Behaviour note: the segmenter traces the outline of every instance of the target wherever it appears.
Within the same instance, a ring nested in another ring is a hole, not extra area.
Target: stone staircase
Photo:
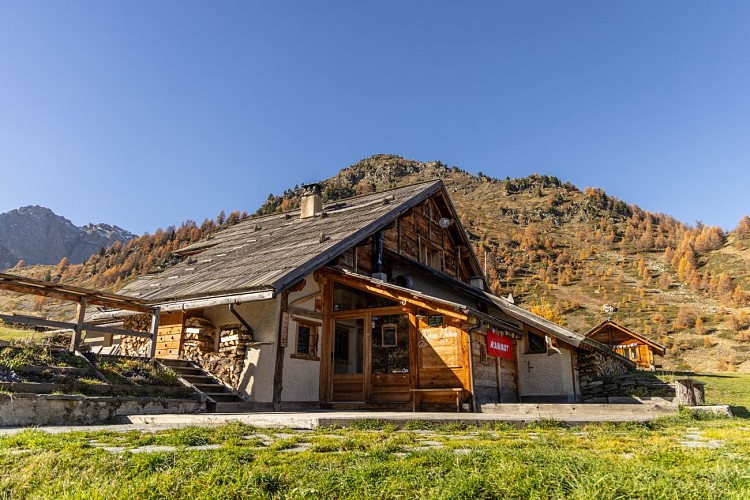
[[[207,412],[228,413],[250,411],[252,406],[242,399],[237,392],[224,384],[218,379],[194,363],[189,361],[177,359],[160,359],[159,362],[177,372],[182,379],[207,397]]]

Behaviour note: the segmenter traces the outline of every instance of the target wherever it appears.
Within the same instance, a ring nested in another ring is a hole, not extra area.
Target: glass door
[[[346,319],[336,319],[334,323],[332,393],[332,400],[338,402],[363,402],[365,398],[365,378],[364,374],[365,360],[365,317]]]
[[[370,346],[371,368],[371,386],[369,395],[372,402],[385,403],[408,403],[410,399],[410,329],[409,316],[403,313],[381,315],[374,313],[370,316],[372,329]]]

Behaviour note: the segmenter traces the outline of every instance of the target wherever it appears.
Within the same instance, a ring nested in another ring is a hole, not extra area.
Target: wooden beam
[[[153,360],[156,354],[157,345],[158,333],[160,318],[160,310],[158,307],[152,312],[151,333],[151,343],[149,349],[149,358]]]
[[[87,300],[86,297],[81,297],[78,302],[77,311],[77,316],[76,323],[71,340],[70,349],[69,349],[72,353],[78,350],[80,345],[85,316]]]
[[[457,319],[465,321],[468,319],[468,315],[447,309],[441,305],[432,304],[427,301],[410,296],[404,295],[397,295],[394,293],[380,288],[374,284],[354,278],[337,274],[334,274],[334,280],[359,289],[387,298],[396,302],[406,301],[408,303],[420,307],[431,310],[437,313]]]
[[[318,319],[322,320],[324,318],[324,314],[320,312],[312,310],[309,310],[302,308],[290,306],[288,309],[288,311],[291,315]]]
[[[127,330],[116,328],[104,327],[88,325],[84,325],[82,329],[88,333],[96,333],[104,335],[121,335],[138,337],[143,338],[150,338],[153,336],[147,332],[142,332]]]
[[[7,290],[18,293],[42,296],[77,302],[82,298],[86,298],[89,305],[96,305],[110,307],[149,313],[154,309],[141,300],[132,297],[101,291],[18,276],[0,273],[0,289]]]
[[[8,315],[0,314],[0,319],[7,323],[17,323],[27,325],[47,327],[69,330],[73,330],[77,324],[66,322],[54,321],[36,317],[19,315]]]

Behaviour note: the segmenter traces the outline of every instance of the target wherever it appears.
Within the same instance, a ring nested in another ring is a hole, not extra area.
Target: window
[[[296,335],[295,350],[291,356],[295,358],[315,360],[320,360],[317,354],[318,334],[318,329],[319,325],[301,320],[295,320],[296,324]]]
[[[421,263],[431,268],[442,271],[442,251],[437,247],[423,240],[421,242],[421,252],[420,259]]]
[[[527,338],[526,354],[531,354],[546,353],[547,351],[546,339],[545,336],[536,334],[528,331]]]
[[[352,310],[399,306],[399,303],[379,296],[373,295],[365,291],[359,290],[337,282],[335,281],[333,295],[333,312]]]
[[[396,315],[372,316],[372,331],[371,354],[372,372],[389,374],[398,373],[408,373],[410,369],[409,346],[409,332],[410,328],[409,317],[406,313]]]
[[[488,356],[487,349],[486,345],[480,343],[479,346],[479,359],[481,364],[488,364]]]

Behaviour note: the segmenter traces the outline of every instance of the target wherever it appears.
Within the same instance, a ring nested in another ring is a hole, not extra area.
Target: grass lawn
[[[43,333],[37,332],[32,329],[23,329],[10,327],[0,322],[0,340],[11,342],[13,341],[34,339],[36,341],[46,338],[48,336]]]
[[[52,435],[34,429],[0,439],[0,498],[17,498],[393,498],[750,498],[750,423],[743,419],[708,420],[686,413],[660,419],[649,424],[599,425],[570,429],[548,422],[518,430],[500,424],[483,428],[446,427],[435,429],[417,422],[400,431],[376,421],[362,421],[357,428],[308,431],[258,429],[236,423],[217,428],[191,428],[151,433],[132,432],[124,433],[82,432]],[[146,446],[167,446],[172,448],[142,448]]]
[[[730,406],[734,415],[743,418],[750,418],[750,374],[742,373],[729,373],[699,374],[691,372],[677,372],[666,374],[656,374],[665,381],[672,382],[675,377],[691,377],[705,383],[706,404],[726,404]]]

